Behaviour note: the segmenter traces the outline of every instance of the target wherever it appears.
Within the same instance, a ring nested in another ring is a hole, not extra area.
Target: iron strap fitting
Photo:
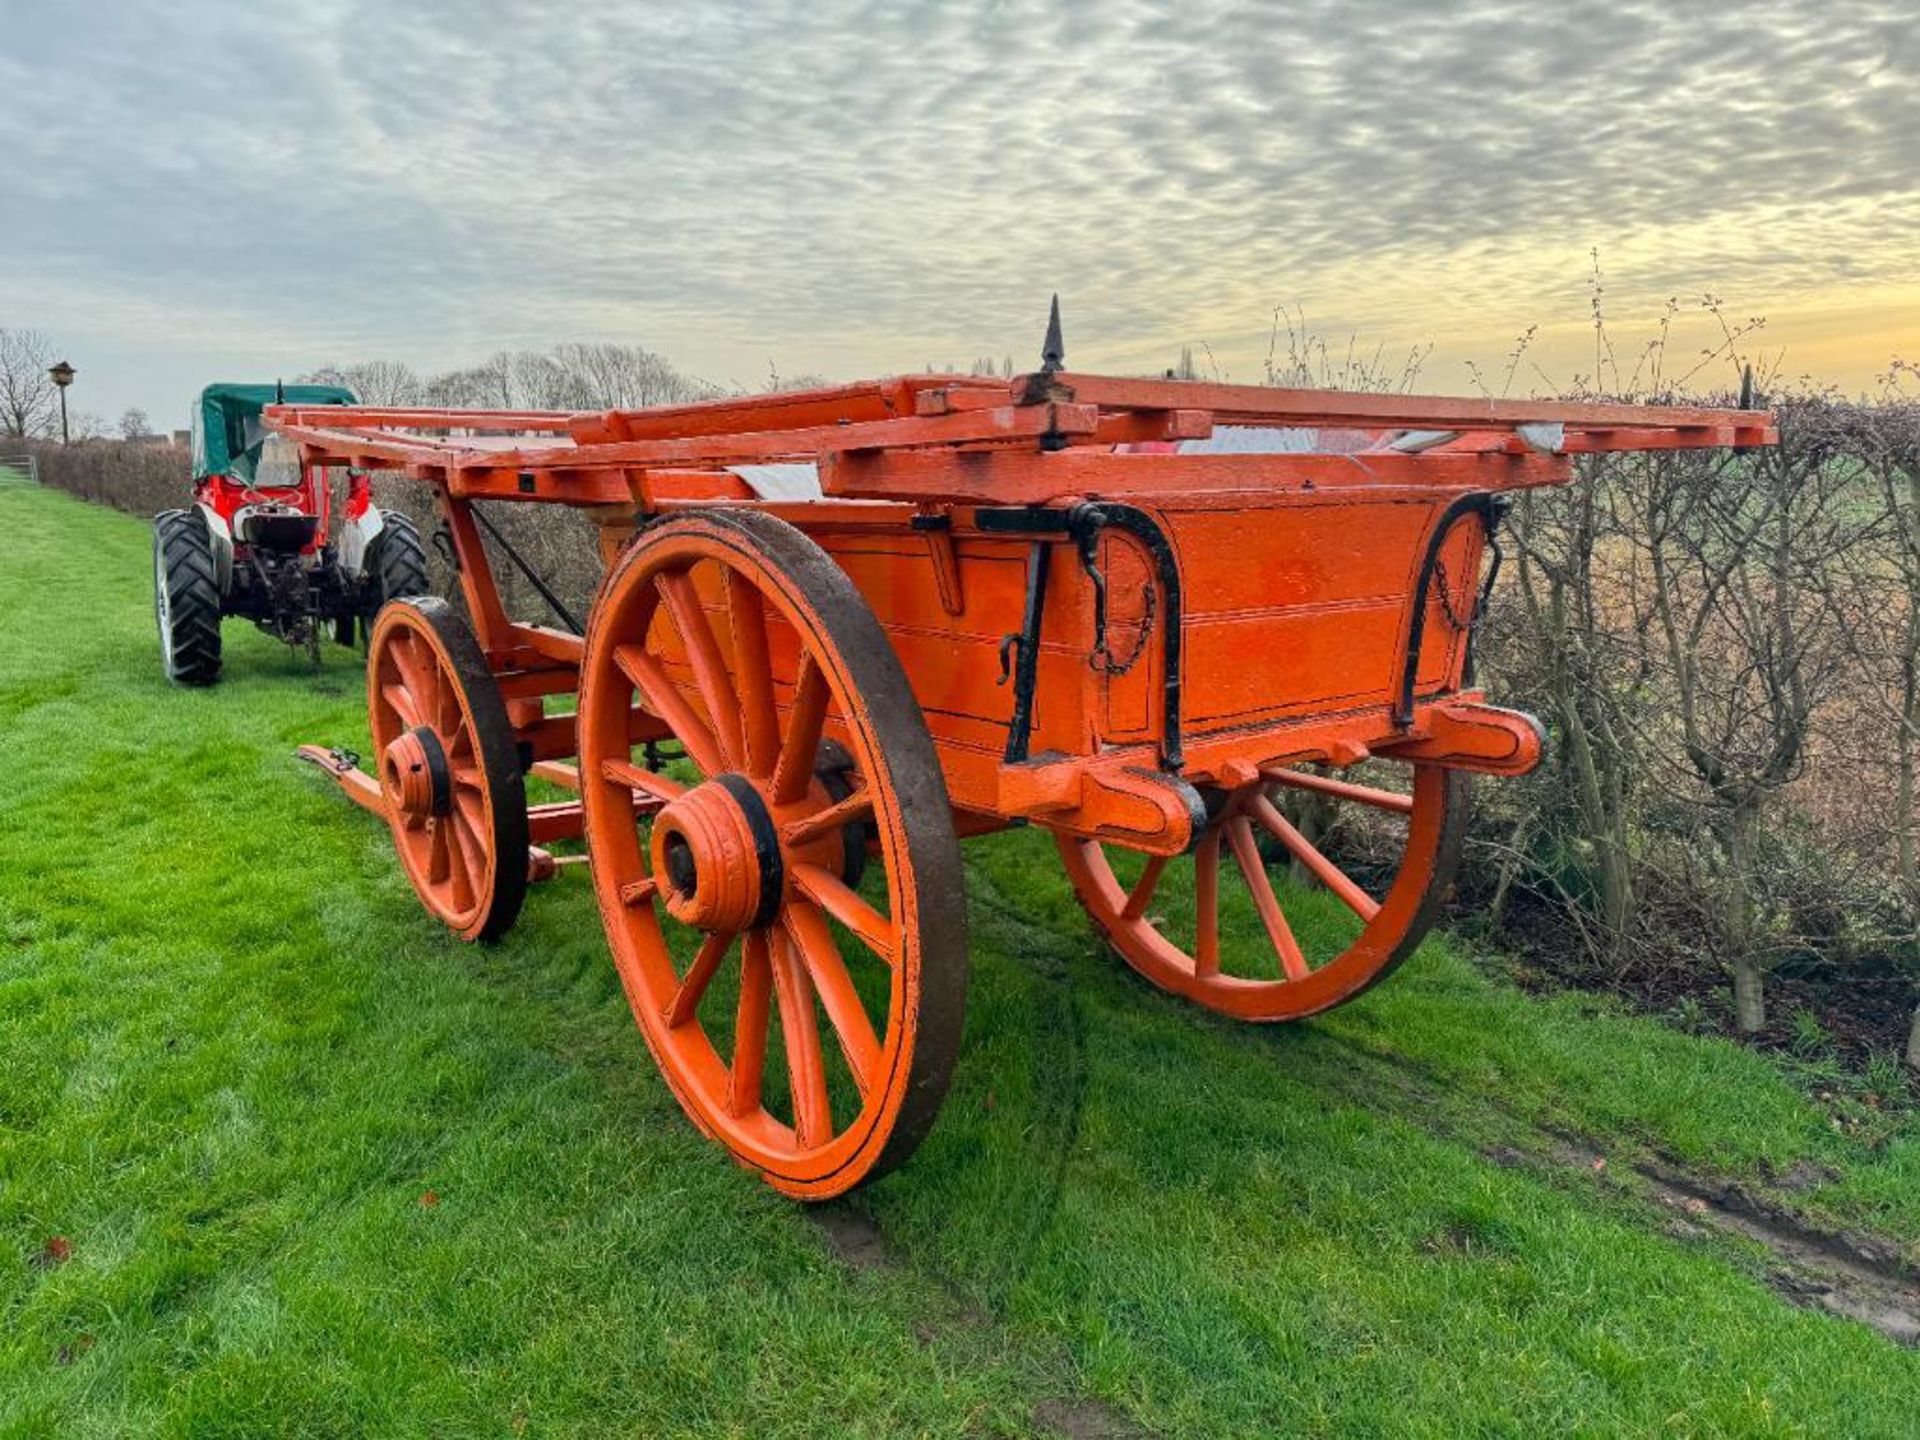
[[[1466,648],[1462,660],[1461,678],[1470,684],[1474,671],[1474,638],[1499,572],[1502,556],[1497,537],[1498,526],[1509,505],[1505,497],[1483,492],[1469,492],[1449,502],[1430,534],[1415,583],[1405,648],[1396,682],[1392,723],[1403,731],[1413,722],[1416,679],[1429,602],[1435,582],[1439,584],[1442,609],[1455,631],[1466,635]],[[1479,518],[1492,561],[1473,599],[1474,612],[1463,620],[1458,611],[1440,554],[1455,524],[1470,514]]]
[[[1147,551],[1154,569],[1158,603],[1143,614],[1141,645],[1145,645],[1157,618],[1164,658],[1160,686],[1163,721],[1160,768],[1177,774],[1184,764],[1181,719],[1181,680],[1182,598],[1179,566],[1168,537],[1149,512],[1120,501],[1079,501],[1067,506],[982,507],[975,512],[974,523],[985,532],[1031,536],[1026,601],[1021,629],[1001,642],[1002,666],[1010,668],[1016,696],[1004,761],[1012,765],[1028,758],[1041,623],[1047,584],[1048,536],[1062,536],[1076,545],[1095,585],[1098,618],[1093,663],[1098,670],[1101,657],[1123,670],[1137,661],[1137,652],[1122,662],[1114,660],[1104,642],[1104,578],[1089,561],[1102,529],[1124,530]]]

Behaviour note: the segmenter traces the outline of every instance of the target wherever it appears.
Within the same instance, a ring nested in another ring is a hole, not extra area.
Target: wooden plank
[[[877,421],[916,413],[916,396],[925,391],[979,390],[997,392],[1000,405],[1009,403],[1008,381],[958,376],[927,375],[895,378],[756,396],[731,396],[679,405],[632,410],[617,409],[574,419],[573,435],[584,443],[738,434]]]
[[[1714,408],[1365,393],[1111,377],[1062,372],[1050,376],[1033,375],[1014,380],[1015,393],[1061,399],[1110,409],[1211,410],[1216,425],[1253,423],[1310,427],[1339,426],[1392,429],[1503,429],[1526,423],[1558,423],[1581,429],[1658,429],[1772,424],[1769,412]]]
[[[464,498],[525,502],[545,502],[584,506],[634,504],[637,486],[624,469],[611,467],[602,470],[493,468],[452,468],[430,478],[446,485],[450,494]]]
[[[576,417],[573,412],[553,411],[356,406],[270,405],[262,413],[269,423],[328,429],[360,429],[373,428],[435,430],[455,429],[498,432],[531,431],[566,433]]]
[[[602,466],[664,467],[808,458],[851,450],[985,444],[1031,439],[1053,432],[1065,436],[1092,435],[1100,418],[1092,406],[1063,404],[971,411],[932,417],[913,416],[794,429],[688,436],[500,452],[470,452],[470,465],[525,469],[577,469]]]
[[[1073,448],[1053,453],[1005,450],[970,453],[886,451],[828,457],[819,465],[824,492],[832,496],[1015,505],[1037,504],[1072,496],[1155,498],[1194,492],[1316,490],[1394,485],[1457,489],[1504,490],[1556,483],[1568,473],[1566,457],[1536,454],[1464,453],[1329,455],[1115,454]]]

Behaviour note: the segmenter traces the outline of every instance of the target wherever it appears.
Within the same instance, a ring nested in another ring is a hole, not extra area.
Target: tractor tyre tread
[[[186,686],[207,686],[217,680],[221,665],[221,606],[212,538],[201,515],[195,510],[168,510],[154,517],[156,614],[167,678]]]
[[[399,512],[388,512],[383,517],[383,529],[375,541],[375,561],[380,605],[391,599],[421,596],[430,593],[426,551],[419,530],[411,517]]]

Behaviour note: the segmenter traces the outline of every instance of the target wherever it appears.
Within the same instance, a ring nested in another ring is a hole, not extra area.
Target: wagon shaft
[[[918,376],[653,409],[572,413],[279,405],[265,418],[312,465],[395,471],[433,485],[457,562],[467,618],[433,602],[394,603],[375,626],[370,676],[376,775],[311,749],[360,803],[385,815],[426,906],[465,937],[489,938],[510,925],[527,882],[578,858],[549,849],[585,839],[603,921],[635,1014],[674,1092],[699,1126],[781,1189],[811,1199],[837,1194],[901,1161],[931,1122],[958,1040],[966,955],[955,838],[1028,821],[1050,830],[1091,921],[1143,976],[1212,1009],[1254,1020],[1298,1019],[1357,994],[1409,953],[1430,924],[1464,834],[1468,777],[1522,775],[1539,763],[1543,733],[1529,716],[1489,705],[1471,683],[1473,634],[1499,561],[1498,528],[1509,491],[1567,482],[1583,452],[1774,444],[1773,418],[1763,411],[1355,394],[1119,378],[1067,370],[1055,312],[1042,369],[1016,379]],[[598,522],[608,574],[580,635],[510,619],[501,605],[478,501],[567,503]],[[579,793],[529,807],[527,774]]]

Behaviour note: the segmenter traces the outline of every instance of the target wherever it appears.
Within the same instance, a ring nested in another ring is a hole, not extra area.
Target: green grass
[[[419,910],[380,827],[290,757],[297,741],[363,742],[358,667],[336,650],[321,675],[241,624],[229,624],[226,680],[209,693],[165,686],[148,608],[148,532],[137,522],[18,484],[0,486],[0,1435],[1026,1435],[1042,1402],[1092,1397],[1154,1434],[1913,1434],[1920,1358],[1856,1324],[1786,1305],[1763,1283],[1769,1262],[1744,1241],[1671,1235],[1672,1218],[1614,1179],[1642,1152],[1759,1187],[1796,1166],[1828,1176],[1792,1201],[1816,1220],[1920,1241],[1920,1139],[1897,1117],[1854,1135],[1762,1058],[1572,998],[1531,1000],[1437,942],[1364,1000],[1309,1025],[1257,1031],[1210,1018],[1142,986],[1093,942],[1040,833],[1021,832],[969,847],[975,975],[964,1055],[940,1125],[911,1165],[839,1208],[876,1221],[895,1259],[878,1268],[840,1260],[815,1216],[779,1199],[697,1138],[653,1072],[608,963],[583,875],[536,890],[516,931],[493,949],[454,943]],[[1613,1156],[1610,1176],[1553,1161],[1561,1133]]]

